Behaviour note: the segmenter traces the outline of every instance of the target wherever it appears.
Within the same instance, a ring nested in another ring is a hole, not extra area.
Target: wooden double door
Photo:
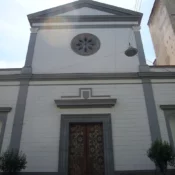
[[[102,123],[95,123],[93,124],[89,123],[91,124],[70,124],[69,133],[69,171],[69,175],[105,175],[104,170],[105,172],[104,165],[104,157],[103,136],[103,127]]]

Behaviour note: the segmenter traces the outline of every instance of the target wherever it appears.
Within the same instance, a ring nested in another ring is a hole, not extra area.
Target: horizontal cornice
[[[4,75],[0,75],[0,81],[19,81],[23,80],[36,81],[51,81],[56,80],[60,81],[67,80],[105,80],[124,79],[142,79],[146,78],[155,79],[175,79],[175,72],[139,72],[137,73],[69,73],[51,74],[14,74]]]
[[[34,23],[62,23],[73,22],[71,23],[78,22],[107,22],[126,21],[130,22],[133,21],[138,21],[140,24],[141,17],[137,16],[124,16],[102,15],[98,16],[100,15],[84,15],[80,16],[65,16],[49,17],[48,18],[44,17],[40,17],[34,18],[30,20],[31,26]]]
[[[136,21],[140,22],[142,17],[142,13],[140,13],[133,11],[117,7],[102,3],[93,1],[76,1],[74,2],[60,6],[49,9],[39,12],[28,15],[28,18],[31,25],[32,27],[32,23],[35,22],[35,19],[42,18],[46,21],[49,17],[50,18],[54,17],[60,14],[64,14],[65,13],[73,10],[83,8],[81,7],[86,7],[98,10],[109,13],[110,15],[105,15],[108,16],[134,16],[134,17],[136,16],[138,20]],[[88,18],[90,19],[95,18],[90,15],[86,15],[84,16],[87,16],[86,19]],[[84,15],[80,15],[76,20]],[[60,18],[64,18],[61,16],[57,17]],[[98,16],[94,17],[96,18],[100,17]],[[80,22],[84,19],[82,19],[78,22]],[[112,13],[114,15],[111,15]],[[97,20],[99,19],[94,19]]]
[[[175,110],[175,105],[170,104],[168,105],[160,105],[160,108],[163,110]]]
[[[9,112],[13,109],[11,107],[0,107],[0,112]]]
[[[55,105],[56,103],[57,107],[62,108],[108,108],[112,107],[116,104],[117,100],[118,99],[114,99],[110,98],[111,99],[77,99],[61,100],[55,100]]]
[[[0,71],[21,71],[23,69],[21,68],[0,68]]]

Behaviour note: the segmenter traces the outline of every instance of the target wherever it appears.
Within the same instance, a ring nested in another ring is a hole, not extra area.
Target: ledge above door
[[[59,100],[55,100],[55,105],[56,103],[57,107],[62,108],[110,108],[114,106],[115,106],[115,105],[117,101],[117,99],[111,98],[107,99],[68,99],[64,100],[64,99]]]

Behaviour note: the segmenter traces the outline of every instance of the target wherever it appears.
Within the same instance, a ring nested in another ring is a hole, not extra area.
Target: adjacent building
[[[153,174],[155,167],[147,156],[147,151],[153,141],[161,138],[169,142],[174,148],[175,138],[175,68],[165,68],[146,65],[145,57],[140,34],[140,24],[142,17],[140,13],[90,0],[82,0],[28,15],[31,28],[31,33],[25,65],[22,69],[0,69],[0,125],[1,129],[0,140],[0,148],[1,152],[11,148],[23,151],[27,156],[27,167],[23,172],[31,172],[67,175],[123,175],[127,174],[146,175]],[[138,52],[135,56],[129,57],[125,54],[130,44]]]
[[[173,0],[155,0],[148,24],[149,26],[155,51],[156,57],[156,65],[175,65],[175,1]]]

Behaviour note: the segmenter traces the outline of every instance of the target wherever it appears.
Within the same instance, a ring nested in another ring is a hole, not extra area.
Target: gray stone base
[[[57,172],[26,172],[12,173],[6,173],[0,172],[0,175],[59,175],[59,173]]]
[[[140,170],[138,171],[115,171],[115,175],[163,175],[161,173],[157,172],[154,170]],[[166,175],[175,175],[175,170],[169,170]]]
[[[6,173],[0,172],[0,175],[58,175],[58,172],[25,172],[11,173]]]
[[[163,175],[158,172],[157,171],[157,174],[155,170],[140,170],[138,171],[115,171],[114,175]],[[0,175],[58,175],[61,173],[57,172],[28,172],[12,173],[4,173],[0,172]],[[167,175],[175,175],[175,170],[169,170],[167,173]]]

